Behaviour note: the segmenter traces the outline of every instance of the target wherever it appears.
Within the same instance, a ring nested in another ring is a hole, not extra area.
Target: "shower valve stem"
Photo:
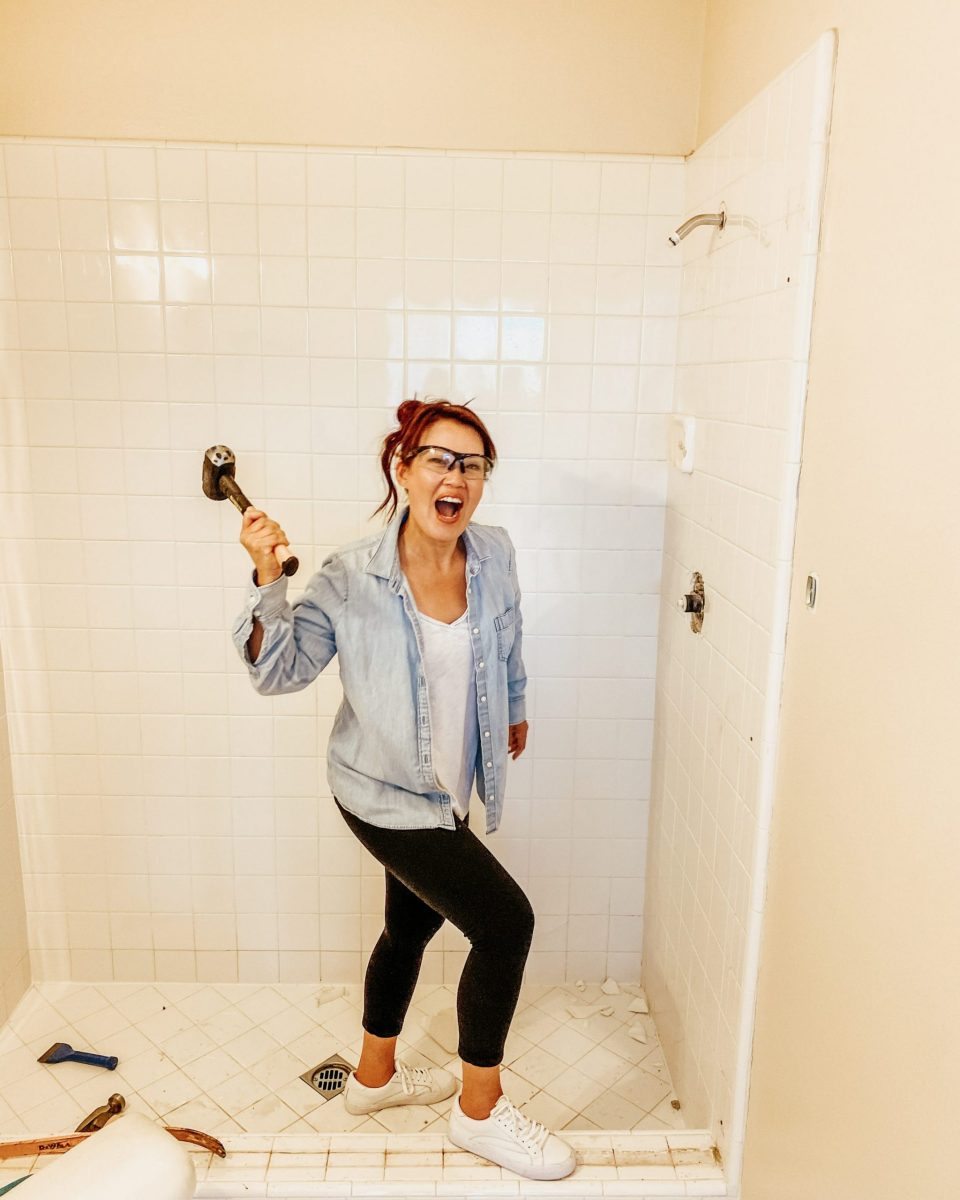
[[[691,622],[691,631],[701,634],[705,609],[705,594],[703,577],[700,572],[693,572],[690,591],[682,595],[677,601],[677,609],[682,614],[690,614]]]

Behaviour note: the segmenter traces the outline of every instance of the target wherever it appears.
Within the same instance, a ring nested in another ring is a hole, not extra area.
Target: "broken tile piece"
[[[601,991],[607,995],[612,995],[619,994],[621,989],[616,981],[608,977],[601,985]]]
[[[630,1003],[628,1011],[634,1013],[649,1013],[649,1007],[646,998],[637,998]]]
[[[345,994],[345,987],[336,985],[324,985],[319,988],[315,994],[315,1002],[318,1007],[326,1004],[335,999],[339,998]]]
[[[631,1026],[628,1030],[629,1036],[642,1043],[646,1043],[648,1039],[646,1030],[640,1022]]]
[[[579,979],[575,982],[575,986],[578,991],[583,992],[586,986],[584,979]]]
[[[602,1012],[606,1015],[612,1015],[612,1008],[599,1004],[585,1005],[587,1004],[573,1004],[567,1006],[567,1010],[573,1018],[582,1019],[587,1018],[596,1014]]]

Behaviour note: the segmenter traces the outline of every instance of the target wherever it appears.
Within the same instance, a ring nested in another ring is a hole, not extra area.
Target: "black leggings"
[[[464,933],[472,945],[460,978],[457,999],[459,1036],[458,1055],[468,1064],[490,1068],[502,1062],[505,1039],[515,1011],[534,926],[534,912],[524,892],[464,821],[455,816],[455,831],[442,828],[393,830],[366,823],[335,802],[345,821],[361,843],[386,868],[385,927],[372,952],[365,976],[363,1028],[377,1037],[390,1038],[399,1035],[412,997],[425,947],[447,918]]]

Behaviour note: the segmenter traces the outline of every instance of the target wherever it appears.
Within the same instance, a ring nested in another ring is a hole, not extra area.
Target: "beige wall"
[[[477,149],[686,154],[694,143],[705,0],[485,0],[280,0],[270,5],[251,0],[0,0],[0,134],[15,135]]]
[[[885,1200],[888,1196],[947,1196],[947,1162],[934,1148],[955,1143],[960,1069],[956,1020],[960,956],[957,887],[960,828],[956,627],[951,618],[958,589],[957,450],[960,431],[955,292],[960,262],[960,174],[950,132],[958,101],[956,62],[960,8],[937,1],[771,5],[763,0],[708,0],[699,139],[713,131],[828,27],[838,28],[839,49],[821,259],[815,305],[794,584],[788,638],[781,750],[745,1157],[744,1200]],[[802,588],[808,570],[821,575],[817,613],[803,609]]]

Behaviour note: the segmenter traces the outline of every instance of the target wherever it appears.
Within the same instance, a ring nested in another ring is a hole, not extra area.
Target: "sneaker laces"
[[[402,1088],[405,1095],[414,1095],[418,1086],[430,1088],[433,1083],[428,1069],[418,1066],[411,1066],[397,1059],[396,1064],[396,1071],[400,1078]]]
[[[551,1131],[540,1122],[520,1111],[506,1096],[502,1095],[499,1099],[492,1114],[520,1140],[528,1145],[538,1149],[542,1149]]]

